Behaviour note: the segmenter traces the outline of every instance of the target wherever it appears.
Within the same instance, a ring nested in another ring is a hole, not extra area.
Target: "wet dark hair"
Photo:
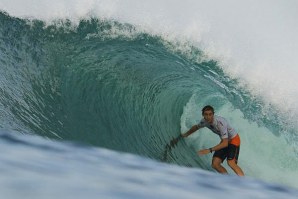
[[[214,113],[214,108],[212,106],[208,105],[206,105],[202,110],[202,115],[203,115],[205,111],[212,111],[213,115]]]

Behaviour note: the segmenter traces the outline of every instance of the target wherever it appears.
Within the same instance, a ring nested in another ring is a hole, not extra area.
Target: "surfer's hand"
[[[182,135],[179,135],[178,137],[171,140],[170,142],[170,146],[173,147],[176,145],[177,145],[178,142],[181,138],[182,140]]]
[[[177,144],[178,140],[175,138],[170,141],[170,146],[173,147]]]
[[[177,145],[177,144],[179,140],[178,138],[175,138],[170,141],[170,146],[173,147],[176,145]]]
[[[205,149],[198,151],[198,155],[206,155],[206,154],[210,153],[210,150],[208,149]]]

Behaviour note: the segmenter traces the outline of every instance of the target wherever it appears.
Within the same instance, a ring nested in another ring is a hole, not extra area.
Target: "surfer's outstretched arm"
[[[215,146],[208,149],[203,149],[199,151],[198,152],[199,155],[205,155],[209,153],[212,153],[213,151],[217,151],[226,147],[228,147],[228,139],[226,138],[227,139],[222,139],[220,143]]]
[[[183,137],[187,137],[198,130],[200,127],[197,125],[195,125],[191,127],[186,133],[182,134]]]
[[[170,146],[173,147],[178,143],[178,141],[185,137],[187,137],[196,131],[200,128],[198,125],[195,125],[191,127],[186,133],[182,134],[181,134],[176,138],[172,139],[170,142]]]

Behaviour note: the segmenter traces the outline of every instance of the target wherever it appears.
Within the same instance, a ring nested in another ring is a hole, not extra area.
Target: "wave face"
[[[165,141],[178,134],[183,107],[192,95],[193,90],[204,86],[205,78],[194,84],[194,80],[198,74],[194,73],[193,64],[176,54],[170,52],[162,43],[161,39],[144,34],[138,34],[130,38],[119,36],[112,38],[107,33],[116,28],[120,31],[133,31],[133,27],[112,22],[104,22],[99,20],[81,21],[80,25],[74,29],[66,24],[45,27],[41,21],[34,21],[29,24],[25,21],[12,18],[2,14],[2,41],[1,45],[3,50],[1,74],[3,75],[2,89],[3,95],[1,102],[3,109],[8,106],[2,119],[4,128],[25,130],[30,133],[39,134],[45,137],[79,141],[118,150],[132,152],[156,158],[159,151],[163,150]]]
[[[296,187],[297,183],[297,128],[294,122],[296,110],[290,111],[291,118],[279,108],[282,102],[279,98],[269,99],[271,95],[263,91],[268,89],[267,84],[259,90],[254,89],[258,84],[251,80],[255,78],[253,74],[256,68],[242,69],[239,73],[228,67],[224,59],[219,59],[221,53],[212,54],[210,47],[206,47],[205,40],[198,46],[189,36],[186,43],[179,35],[172,38],[168,34],[159,34],[162,27],[154,29],[141,27],[124,14],[113,20],[103,16],[80,19],[76,22],[72,20],[57,20],[50,24],[41,20],[18,19],[1,12],[0,29],[1,97],[0,95],[1,128],[24,133],[39,135],[52,139],[70,140],[121,151],[133,153],[162,161],[210,170],[211,156],[197,157],[195,150],[215,145],[219,140],[204,130],[188,138],[165,155],[165,147],[169,140],[186,130],[200,119],[200,109],[207,104],[212,104],[218,114],[228,118],[239,133],[242,140],[240,164],[247,175],[273,182],[277,182]],[[253,75],[243,77],[244,71],[249,72]],[[267,76],[275,76],[277,69]],[[293,105],[290,98],[288,104]],[[294,69],[290,67],[289,74]]]

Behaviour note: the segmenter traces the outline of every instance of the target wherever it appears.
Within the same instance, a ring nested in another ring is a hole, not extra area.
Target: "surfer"
[[[182,134],[177,138],[171,141],[171,145],[175,145],[178,141],[178,140],[182,138],[187,137],[201,128],[206,127],[210,129],[211,131],[219,136],[221,140],[219,144],[208,149],[203,149],[197,152],[200,155],[205,155],[214,152],[212,160],[212,167],[218,172],[223,174],[227,174],[227,170],[221,165],[226,158],[228,164],[238,176],[245,176],[242,170],[237,164],[239,154],[240,146],[240,137],[236,131],[232,128],[225,118],[215,115],[214,114],[214,110],[212,106],[208,105],[202,109],[202,115],[203,117],[199,123],[191,127],[186,133]]]

